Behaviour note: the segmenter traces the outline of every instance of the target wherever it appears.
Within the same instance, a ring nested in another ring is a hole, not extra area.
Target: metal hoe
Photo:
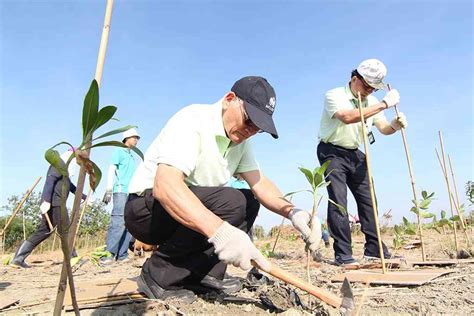
[[[330,292],[312,285],[302,280],[297,277],[273,264],[269,270],[262,269],[256,262],[252,260],[252,265],[269,274],[310,294],[328,304],[336,308],[339,308],[344,315],[350,315],[353,310],[355,305],[352,291],[348,280],[345,278],[341,290],[343,298],[341,298]]]

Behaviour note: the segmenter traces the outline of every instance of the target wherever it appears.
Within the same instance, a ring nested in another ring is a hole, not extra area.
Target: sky
[[[408,118],[406,133],[417,189],[436,193],[431,211],[439,214],[442,209],[450,211],[445,181],[435,154],[435,147],[439,147],[438,131],[442,130],[445,150],[453,162],[460,199],[466,203],[464,186],[467,181],[474,180],[473,155],[473,3],[467,0],[423,1],[291,1],[273,0],[253,1],[241,0],[135,1],[115,0],[113,9],[109,40],[100,91],[100,106],[117,105],[116,120],[108,124],[97,133],[128,125],[137,125],[141,137],[138,147],[144,152],[170,117],[181,108],[192,103],[214,103],[230,90],[233,83],[243,76],[258,75],[267,78],[276,90],[277,102],[274,118],[280,137],[277,141],[267,134],[258,134],[251,140],[261,169],[284,193],[309,188],[298,166],[314,169],[318,164],[315,151],[318,141],[318,130],[326,91],[347,84],[351,71],[365,58],[379,58],[389,68],[386,80],[401,93],[399,108]],[[64,139],[76,145],[81,142],[81,114],[84,96],[94,76],[105,11],[106,1],[44,1],[0,0],[0,205],[6,205],[8,196],[23,194],[39,175],[43,177],[36,190],[41,191],[48,165],[44,158],[45,150]],[[375,130],[376,142],[368,148],[380,215],[392,209],[393,223],[400,222],[402,216],[415,220],[410,210],[413,196],[403,141],[400,133],[385,137]],[[92,159],[106,172],[114,148],[99,148],[92,151]],[[268,229],[280,223],[282,218],[262,208],[256,223]],[[311,195],[302,193],[292,200],[297,207],[310,210],[312,206]],[[101,199],[106,189],[103,180],[93,197]],[[326,201],[318,209],[320,217],[326,218]],[[349,211],[356,214],[356,207],[349,193]],[[390,121],[395,114],[392,108],[384,113]],[[374,95],[381,100],[385,92],[380,90]],[[118,135],[110,140],[121,140]]]

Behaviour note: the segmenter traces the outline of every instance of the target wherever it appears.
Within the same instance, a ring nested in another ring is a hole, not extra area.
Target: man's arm
[[[346,124],[356,123],[361,121],[359,109],[342,109],[344,110],[339,110],[333,115],[339,120]],[[364,118],[368,118],[373,116],[378,113],[388,108],[386,102],[381,102],[374,105],[363,108]]]
[[[212,237],[217,230],[222,225],[223,220],[208,210],[187,186],[184,181],[185,176],[182,171],[172,166],[164,164],[159,164],[156,172],[153,189],[153,195],[155,199],[159,200],[161,204],[170,215],[177,221],[187,227],[202,234],[208,238]]]
[[[265,177],[261,171],[257,170],[241,173],[242,176],[249,185],[258,200],[268,209],[278,214],[287,218],[289,213],[294,207],[294,205],[285,199],[280,191],[269,179]]]
[[[385,120],[380,120],[374,123],[374,124],[380,132],[381,133],[384,135],[390,135],[396,132],[396,131],[387,120],[383,119]]]

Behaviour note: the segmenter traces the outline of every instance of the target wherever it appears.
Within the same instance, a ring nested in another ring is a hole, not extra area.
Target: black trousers
[[[330,144],[321,142],[317,148],[317,155],[321,165],[328,160],[332,160],[326,171],[327,179],[331,183],[327,188],[329,198],[347,209],[347,186],[355,198],[362,231],[365,235],[366,240],[365,245],[364,255],[379,257],[378,242],[369,185],[365,154],[357,149],[353,150],[344,148]],[[329,229],[334,241],[335,260],[341,263],[347,262],[353,260],[351,244],[352,244],[348,214],[340,210],[333,204],[329,202],[327,216]],[[389,251],[383,243],[384,254],[388,257]]]
[[[47,239],[51,234],[51,232],[44,214],[42,215],[42,219],[39,225],[36,230],[28,239],[35,247],[39,245],[42,241]],[[61,211],[60,206],[53,206],[47,213],[50,219],[53,226],[54,227],[60,224],[61,215]],[[67,220],[69,224],[69,216]]]
[[[174,220],[154,197],[151,189],[145,191],[145,196],[130,195],[125,207],[125,225],[129,232],[137,239],[148,244],[159,245],[158,250],[147,260],[143,266],[142,274],[149,285],[153,282],[166,289],[178,289],[200,280],[207,274],[219,279],[223,279],[227,265],[220,261],[215,253],[212,244],[208,243],[206,237],[188,228]],[[245,189],[239,190],[228,187],[190,187],[190,189],[209,210],[225,221],[246,232],[250,230],[258,213],[260,205],[250,190]]]

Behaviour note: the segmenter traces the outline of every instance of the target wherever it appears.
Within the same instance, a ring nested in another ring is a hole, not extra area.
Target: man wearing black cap
[[[308,225],[310,213],[296,208],[286,200],[276,186],[260,171],[248,139],[259,132],[266,132],[278,139],[278,134],[272,118],[276,103],[274,88],[264,78],[251,76],[239,79],[222,99],[213,105],[194,104],[182,109],[171,118],[146,152],[144,160],[135,172],[129,187],[130,196],[125,208],[125,219],[127,228],[134,237],[148,244],[159,245],[158,250],[145,263],[138,281],[139,289],[149,297],[162,299],[173,297],[188,301],[195,300],[194,292],[205,292],[211,290],[220,290],[227,293],[239,291],[241,287],[239,280],[225,278],[226,265],[230,263],[245,270],[251,269],[251,259],[264,269],[270,269],[270,264],[253,244],[247,234],[256,217],[261,203],[270,210],[291,219],[293,224],[302,234],[309,248],[315,251],[320,239],[320,227],[316,225],[312,232]],[[235,172],[241,174],[252,190],[242,191],[224,186]]]

